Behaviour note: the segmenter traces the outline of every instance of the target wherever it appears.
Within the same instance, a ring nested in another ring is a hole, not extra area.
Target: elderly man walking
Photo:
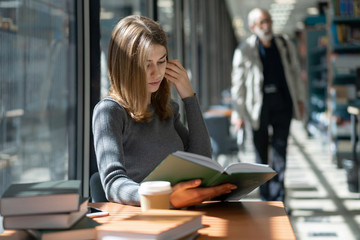
[[[252,130],[257,163],[270,164],[278,174],[270,181],[260,187],[260,195],[262,200],[271,201],[285,201],[284,177],[285,173],[287,144],[292,118],[301,119],[304,112],[304,87],[300,77],[300,72],[298,60],[294,44],[285,35],[275,36],[272,30],[272,18],[267,10],[256,8],[251,11],[248,16],[248,23],[253,35],[246,39],[235,51],[233,59],[232,85],[231,89],[234,109],[231,122],[239,129],[243,127],[245,118],[250,123]]]

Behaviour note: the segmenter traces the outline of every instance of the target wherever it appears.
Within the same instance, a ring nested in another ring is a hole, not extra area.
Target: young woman
[[[167,155],[178,150],[191,152],[211,157],[211,148],[208,133],[204,123],[198,101],[194,93],[185,69],[177,60],[168,60],[168,48],[166,35],[158,23],[146,17],[138,16],[128,16],[120,21],[114,28],[110,42],[108,57],[108,72],[111,86],[108,96],[99,102],[94,109],[93,120],[94,141],[98,167],[101,180],[108,200],[125,204],[136,205],[140,204],[138,192],[139,184]],[[170,200],[173,207],[178,208],[194,205],[223,194],[231,192],[236,186],[228,184],[207,188],[200,188],[201,180],[197,179],[174,185]],[[179,107],[177,103],[171,100],[171,83],[175,86],[185,106],[188,128],[184,126],[180,120]]]

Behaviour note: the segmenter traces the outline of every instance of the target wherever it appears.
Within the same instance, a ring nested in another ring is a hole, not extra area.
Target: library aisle
[[[289,206],[292,210],[291,217],[291,221],[299,240],[300,239],[360,239],[360,193],[353,193],[348,191],[347,178],[345,169],[337,168],[336,163],[332,162],[331,157],[329,144],[326,139],[322,139],[319,135],[311,139],[307,138],[305,131],[299,131],[302,127],[293,124],[289,150],[289,163],[286,178],[287,180],[286,185],[288,189],[288,200]]]
[[[321,240],[325,239],[344,240],[349,240],[360,239],[360,193],[353,193],[348,191],[346,171],[336,167],[336,163],[333,163],[330,156],[330,149],[328,140],[322,136],[307,137],[306,132],[301,122],[293,121],[291,127],[291,136],[289,137],[288,160],[286,175],[287,199],[286,204],[291,210],[290,219],[298,240]],[[239,158],[244,162],[254,162],[254,157],[252,145],[248,136],[246,142],[244,151],[240,151]],[[246,200],[258,200],[256,189]],[[224,159],[219,159],[219,162],[224,161]]]

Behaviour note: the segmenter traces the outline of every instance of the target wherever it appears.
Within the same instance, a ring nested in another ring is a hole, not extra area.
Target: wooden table
[[[202,220],[204,227],[199,230],[200,235],[195,239],[254,239],[258,240],[275,239],[282,239],[287,240],[296,239],[293,229],[282,202],[274,201],[270,202],[254,201],[246,201],[242,202],[231,202],[227,203],[217,202],[210,202],[195,206],[187,209],[206,212]],[[104,217],[94,218],[97,222],[106,223],[121,220],[141,212],[141,208],[132,206],[113,203],[90,203],[89,205],[108,211],[111,215]]]
[[[224,116],[230,118],[232,113],[232,110],[230,109],[221,109],[213,108],[215,109],[210,109],[205,112],[205,114],[212,115],[219,115]]]

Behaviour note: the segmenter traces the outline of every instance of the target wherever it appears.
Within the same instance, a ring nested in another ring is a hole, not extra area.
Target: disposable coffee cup
[[[172,191],[171,187],[170,182],[164,181],[147,181],[149,182],[145,182],[141,183],[139,189],[140,201],[142,211],[146,211],[150,209],[169,209],[170,205],[170,195]]]

